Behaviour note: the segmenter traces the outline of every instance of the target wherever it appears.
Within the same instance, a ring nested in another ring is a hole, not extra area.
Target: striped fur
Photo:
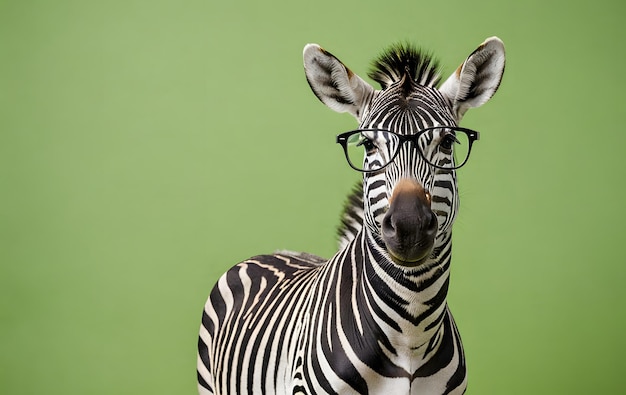
[[[428,165],[411,145],[405,144],[393,163],[376,173],[365,173],[361,184],[355,188],[345,207],[339,234],[340,250],[329,260],[302,253],[286,252],[257,256],[240,263],[221,276],[209,296],[203,313],[198,346],[198,381],[200,394],[463,394],[468,383],[462,342],[446,301],[450,273],[452,226],[459,205],[455,171],[442,171]],[[435,88],[440,79],[435,61],[410,46],[394,46],[376,60],[371,76],[381,84],[382,90],[375,90],[330,54],[317,46],[308,45],[304,54],[307,78],[315,94],[326,104],[337,111],[347,111],[358,119],[361,128],[382,128],[401,134],[414,134],[427,127],[437,125],[456,125],[460,117],[453,93],[455,87],[470,83],[462,77],[446,81],[444,91]],[[403,266],[392,259],[381,236],[381,224],[389,207],[394,188],[401,179],[412,179],[428,191],[430,208],[437,218],[437,231],[432,251],[425,261],[414,267]],[[437,147],[439,135],[425,134],[418,143],[424,153]],[[499,55],[497,44],[488,40],[483,46]]]
[[[199,377],[202,393],[229,394],[254,393],[360,394],[401,393],[461,393],[465,379],[465,369],[460,339],[445,302],[449,266],[433,266],[408,275],[390,267],[383,268],[376,262],[381,258],[361,231],[353,242],[329,261],[296,255],[280,255],[258,256],[241,263],[220,278],[209,299],[211,307],[204,311],[199,346]],[[426,331],[429,336],[418,336],[412,345],[400,341],[408,331]],[[411,297],[426,301],[421,309],[410,311]],[[352,256],[365,256],[356,266],[352,261]],[[449,255],[450,250],[440,250],[440,255]]]

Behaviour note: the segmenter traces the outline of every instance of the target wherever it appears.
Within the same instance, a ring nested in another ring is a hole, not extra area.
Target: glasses
[[[352,168],[358,171],[367,173],[380,171],[388,165],[395,159],[404,143],[411,142],[425,161],[433,167],[448,170],[454,170],[463,166],[469,158],[473,142],[479,140],[479,132],[468,129],[454,126],[437,126],[423,129],[415,134],[409,135],[403,135],[381,129],[359,129],[337,135],[337,142],[343,147],[347,161]]]

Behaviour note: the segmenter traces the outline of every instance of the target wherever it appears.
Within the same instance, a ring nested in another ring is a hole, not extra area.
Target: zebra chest
[[[299,342],[285,392],[291,394],[326,394],[330,393],[349,394],[413,394],[438,393],[440,389],[437,382],[415,384],[418,379],[414,374],[424,362],[423,350],[406,347],[397,348],[392,351],[382,348],[373,349],[366,344],[376,338],[365,334],[357,338],[342,331],[342,327],[322,325],[311,325],[311,321],[304,320]],[[319,324],[322,320],[314,320]]]
[[[344,321],[342,325],[337,324],[338,316],[327,310],[325,314],[313,315],[314,319],[304,320],[296,358],[290,378],[291,383],[285,393],[318,394],[336,393],[343,394],[428,394],[447,393],[452,389],[452,393],[463,393],[465,374],[462,352],[456,339],[452,321],[446,318],[430,339],[418,347],[413,347],[411,342],[399,343],[397,337],[393,338],[395,344],[389,344],[389,339],[382,337],[380,333],[364,333],[351,331],[354,327]]]
[[[395,377],[384,376],[367,366],[357,363],[353,366],[346,366],[346,370],[357,369],[352,371],[353,376],[347,377],[335,366],[331,368],[332,363],[322,358],[317,366],[320,370],[307,370],[307,366],[303,365],[294,371],[291,383],[286,389],[285,394],[335,394],[360,395],[364,394],[385,395],[391,394],[396,395],[408,395],[441,394],[445,393],[462,394],[465,386],[454,388],[451,393],[447,385],[451,382],[449,372],[442,370],[430,375],[418,376],[414,374]]]

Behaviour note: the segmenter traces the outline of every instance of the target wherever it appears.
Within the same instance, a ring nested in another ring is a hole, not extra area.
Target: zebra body
[[[200,394],[462,394],[466,387],[466,368],[461,340],[446,301],[450,272],[451,228],[458,205],[455,171],[438,169],[429,164],[440,163],[438,148],[445,136],[424,132],[416,142],[393,148],[397,154],[382,170],[365,172],[361,188],[357,188],[345,209],[340,236],[340,250],[329,260],[302,253],[283,252],[255,257],[238,264],[220,278],[210,294],[203,313],[198,346],[198,379]],[[378,92],[349,70],[331,54],[314,45],[304,47],[305,69],[309,83],[320,100],[335,110],[349,112],[359,120],[361,128],[378,128],[404,135],[413,135],[430,126],[456,125],[467,108],[479,106],[490,98],[497,88],[504,68],[503,44],[494,37],[484,42],[439,89],[434,87],[439,77],[429,58],[410,48],[397,47],[380,58],[372,77],[383,86]],[[381,148],[367,150],[364,166],[376,166],[384,155]]]

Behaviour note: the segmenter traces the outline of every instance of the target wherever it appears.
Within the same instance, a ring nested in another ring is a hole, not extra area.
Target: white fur
[[[305,72],[307,80],[316,96],[326,105],[337,112],[349,112],[359,121],[374,92],[373,87],[351,71],[335,57],[316,44],[307,44],[304,49],[303,54]]]
[[[459,121],[469,108],[478,107],[488,101],[498,89],[505,67],[505,51],[503,42],[498,37],[491,37],[479,46],[451,76],[443,83],[439,90],[450,100],[453,106],[453,113]]]

